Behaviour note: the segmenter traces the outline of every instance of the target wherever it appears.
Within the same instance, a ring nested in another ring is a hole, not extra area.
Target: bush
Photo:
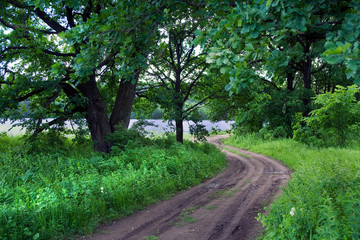
[[[360,235],[360,150],[333,148],[310,148],[303,144],[290,139],[280,139],[269,141],[265,141],[252,135],[249,136],[239,136],[231,137],[226,143],[251,150],[280,160],[295,171],[282,194],[267,210],[267,214],[260,214],[259,218],[265,229],[262,239],[338,239],[359,239]]]
[[[91,233],[99,223],[130,214],[156,201],[163,199],[180,190],[185,189],[210,177],[225,167],[226,161],[222,153],[213,146],[203,143],[202,144],[186,142],[182,145],[171,138],[146,140],[146,144],[140,145],[127,144],[126,148],[116,154],[104,155],[90,151],[81,156],[78,152],[64,154],[59,153],[15,154],[7,148],[0,152],[0,239],[14,240],[31,239],[67,239],[75,235]],[[11,141],[14,146],[15,141],[0,135],[0,143]]]
[[[319,106],[319,107],[311,112],[309,117],[305,118],[296,125],[294,133],[294,139],[311,145],[320,146],[344,146],[358,137],[359,132],[360,114],[360,105],[357,101],[355,96],[360,90],[356,85],[346,87],[338,86],[334,93],[327,93],[318,95],[315,99],[315,104]]]

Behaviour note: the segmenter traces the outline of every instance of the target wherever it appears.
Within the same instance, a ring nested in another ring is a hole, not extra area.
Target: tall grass
[[[223,155],[214,147],[208,144],[199,144],[187,142],[183,145],[177,143],[171,139],[159,139],[148,142],[146,146],[129,146],[123,151],[104,156],[90,151],[82,155],[77,150],[70,153],[57,152],[30,154],[17,143],[18,139],[1,136],[0,142],[12,147],[2,147],[0,154],[0,239],[62,239],[81,234],[91,233],[99,223],[130,214],[137,209],[142,209],[152,203],[165,198],[178,191],[199,183],[215,174],[225,167],[226,161]]]
[[[277,201],[268,208],[268,213],[258,216],[265,228],[263,239],[360,239],[360,150],[337,148],[310,148],[305,145],[290,139],[283,139],[267,141],[257,138],[253,135],[247,136],[234,136],[224,142],[228,144],[243,148],[266,155],[281,161],[294,170],[292,177],[284,191]]]

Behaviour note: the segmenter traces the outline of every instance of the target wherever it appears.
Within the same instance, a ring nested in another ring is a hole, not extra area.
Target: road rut
[[[238,240],[255,239],[261,230],[261,224],[254,219],[263,208],[267,205],[281,192],[281,186],[285,186],[286,182],[290,179],[291,172],[286,166],[271,158],[233,147],[224,145],[221,141],[227,135],[208,137],[209,142],[214,144],[225,153],[229,164],[227,170],[197,186],[176,195],[170,199],[156,204],[145,210],[100,228],[96,233],[85,239],[94,240],[136,240],[149,239],[172,240],[207,240],[234,239]]]

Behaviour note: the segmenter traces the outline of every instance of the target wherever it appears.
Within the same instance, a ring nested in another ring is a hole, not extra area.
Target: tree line
[[[86,120],[96,151],[109,152],[112,144],[107,140],[107,136],[116,131],[118,127],[127,128],[134,107],[136,111],[145,113],[158,108],[164,109],[163,118],[175,120],[177,141],[182,142],[183,136],[182,122],[186,119],[199,120],[198,108],[205,104],[212,119],[237,118],[240,126],[248,131],[260,130],[265,124],[286,136],[292,135],[292,129],[299,112],[304,117],[308,117],[314,108],[313,97],[320,93],[335,92],[337,85],[349,86],[360,81],[359,36],[360,32],[359,1],[314,0],[310,2],[302,0],[292,1],[273,0],[263,1],[194,1],[180,0],[174,1],[152,0],[147,1],[83,0],[5,0],[0,3],[0,96],[0,110],[2,118],[21,121],[31,136],[35,137],[50,128],[54,129],[61,128],[65,121],[72,119]]]

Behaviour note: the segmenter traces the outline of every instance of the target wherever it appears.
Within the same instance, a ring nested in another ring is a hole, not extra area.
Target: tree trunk
[[[306,47],[304,50],[306,60],[303,63],[303,74],[304,88],[310,91],[311,89],[311,70],[312,60],[310,55],[309,57],[309,54],[311,43],[309,42],[306,43]],[[311,110],[310,107],[310,103],[311,101],[309,92],[306,92],[305,97],[303,100],[303,101],[305,108],[303,115],[304,117],[308,117]]]
[[[136,87],[138,79],[140,74],[140,70],[138,70],[135,74],[135,83],[132,83],[131,81],[123,79],[121,81],[118,90],[114,106],[112,113],[111,112],[110,123],[111,131],[114,132],[117,125],[122,124],[123,124],[123,128],[128,128],[130,121],[130,120],[132,109],[133,104],[136,92]]]
[[[106,141],[106,136],[111,133],[111,130],[107,115],[106,106],[102,99],[98,88],[95,79],[95,75],[90,76],[90,80],[85,83],[79,84],[79,89],[88,99],[88,103],[86,109],[86,118],[91,135],[91,137],[94,143],[94,150],[107,153],[110,152],[111,147],[110,143]]]
[[[177,69],[175,72],[175,79],[176,77],[175,86],[175,112],[176,134],[176,140],[181,143],[183,143],[183,105],[184,105],[182,96],[181,87],[181,69]]]
[[[287,89],[291,91],[295,90],[294,89],[293,85],[294,79],[294,74],[290,72],[288,73],[287,74]]]
[[[291,111],[290,113],[291,108],[287,103],[289,102],[287,101],[286,100],[285,107],[286,124],[288,127],[290,135],[291,134],[292,124]],[[287,89],[290,95],[294,88],[294,80],[295,78],[294,73],[290,72],[288,72],[287,75],[287,80],[286,78],[287,84]]]
[[[177,142],[183,143],[183,120],[181,119],[177,119],[176,121],[175,119],[176,127],[176,138]]]

